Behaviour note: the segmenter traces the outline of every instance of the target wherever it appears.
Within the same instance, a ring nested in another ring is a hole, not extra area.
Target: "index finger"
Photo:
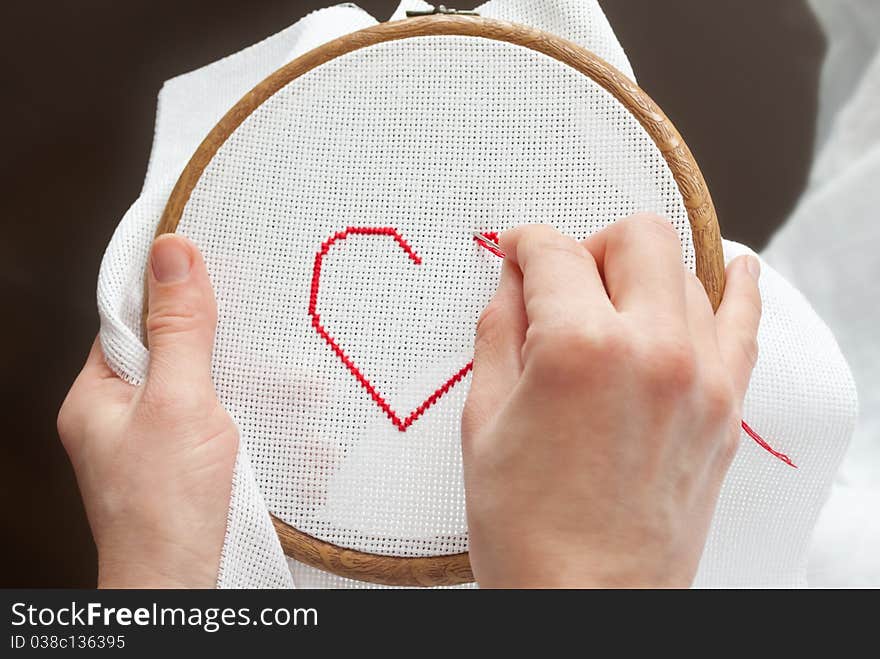
[[[523,277],[523,298],[529,325],[536,324],[553,327],[574,325],[583,326],[589,322],[595,322],[597,315],[612,312],[613,308],[606,292],[594,258],[585,248],[572,238],[564,236],[552,227],[544,225],[525,225],[503,233],[501,237],[501,246],[507,255],[521,270]]]

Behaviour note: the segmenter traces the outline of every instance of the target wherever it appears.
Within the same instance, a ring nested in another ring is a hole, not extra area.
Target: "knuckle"
[[[538,223],[536,224],[529,224],[523,225],[518,228],[522,240],[544,240],[560,234],[555,228],[548,224]]]
[[[67,443],[68,439],[74,431],[75,422],[74,419],[74,413],[71,407],[70,394],[65,399],[60,408],[56,420],[56,426],[59,437],[64,445]]]
[[[527,330],[523,350],[523,360],[531,369],[543,377],[555,374],[564,359],[565,351],[563,344],[564,340],[557,332],[550,328],[545,328],[535,325],[530,325]]]
[[[570,264],[572,259],[576,262],[582,261],[586,259],[588,254],[584,248],[573,239],[568,238],[558,239],[536,240],[532,245],[534,252],[539,252],[544,255],[550,255],[554,258],[559,259],[566,259]]]
[[[83,454],[83,448],[91,435],[95,433],[97,429],[94,417],[95,413],[92,407],[88,406],[84,398],[76,392],[76,387],[74,386],[63,402],[56,418],[57,436],[75,469]]]
[[[721,422],[727,425],[735,415],[735,398],[732,384],[725,378],[714,378],[703,384],[702,389],[703,406],[709,419],[716,423]]]
[[[159,386],[154,383],[148,383],[144,388],[140,402],[136,409],[137,418],[148,427],[178,430],[195,419],[203,419],[207,413],[216,406],[216,398],[213,394],[209,395],[199,391],[186,389],[182,391]]]
[[[80,390],[81,380],[78,378],[71,387],[60,407],[56,419],[56,427],[59,438],[63,446],[67,449],[85,432],[89,415],[83,404],[84,399]]]
[[[616,367],[632,360],[634,354],[633,345],[630,334],[622,327],[613,327],[595,336],[590,344],[593,351],[592,356]]]
[[[491,344],[494,340],[504,329],[504,324],[502,318],[503,312],[502,305],[494,296],[489,302],[480,315],[477,322],[475,330],[475,342],[478,347]]]
[[[137,410],[142,417],[145,417],[152,421],[158,421],[160,417],[177,412],[181,405],[180,398],[172,395],[169,389],[160,382],[155,381],[159,378],[154,377],[144,385]]]
[[[586,253],[582,246],[575,240],[562,234],[554,227],[544,224],[535,224],[533,225],[525,225],[517,229],[519,233],[519,244],[526,247],[533,253],[543,253],[550,252],[563,255],[584,258]]]
[[[189,302],[181,302],[172,307],[160,307],[156,309],[151,309],[146,320],[146,330],[150,336],[157,336],[172,335],[191,331],[200,326],[204,320],[204,313],[193,304]]]
[[[651,347],[647,355],[643,360],[643,365],[645,380],[649,387],[662,394],[677,394],[691,391],[697,379],[698,371],[696,358],[692,346],[682,340],[664,340]]]
[[[608,329],[600,330],[589,330],[577,327],[538,328],[532,325],[527,332],[525,349],[528,353],[527,360],[543,375],[555,380],[570,384],[591,379],[593,374],[607,371],[624,361],[631,355],[630,344],[623,332]]]
[[[217,398],[213,390],[207,391],[202,387],[188,386],[182,386],[161,375],[171,370],[166,368],[156,368],[149,374],[148,379],[143,389],[138,408],[141,412],[157,422],[164,419],[184,419],[201,410],[209,409]]]
[[[544,224],[523,224],[501,234],[501,244],[503,249],[507,250],[511,243],[515,244],[518,251],[528,247],[532,247],[537,243],[549,240],[555,231],[551,226]]]
[[[663,239],[670,240],[680,241],[678,232],[672,224],[666,219],[656,214],[647,212],[642,212],[634,215],[626,220],[628,226],[634,230],[655,232],[657,236]]]

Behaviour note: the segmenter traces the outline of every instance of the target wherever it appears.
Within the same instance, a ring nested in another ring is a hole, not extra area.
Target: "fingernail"
[[[746,258],[746,267],[749,273],[755,281],[758,281],[760,277],[761,268],[759,260],[753,255],[748,255]]]
[[[192,264],[191,252],[187,244],[178,237],[170,236],[161,237],[154,242],[151,254],[151,266],[155,279],[161,283],[171,283],[184,280],[189,274]]]

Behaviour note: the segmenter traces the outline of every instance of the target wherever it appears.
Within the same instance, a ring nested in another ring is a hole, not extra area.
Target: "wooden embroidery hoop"
[[[724,262],[718,221],[708,188],[697,164],[681,136],[656,103],[632,81],[602,59],[575,44],[539,30],[507,22],[470,15],[434,14],[385,23],[343,36],[305,54],[273,73],[244,96],[217,124],[194,153],[172,191],[157,228],[156,235],[175,232],[186,205],[203,172],[220,147],[245,119],[265,101],[297,77],[341,55],[384,42],[415,37],[447,35],[476,37],[506,42],[531,49],[551,57],[588,76],[609,92],[636,117],[663,155],[677,184],[689,216],[696,259],[696,272],[715,310],[720,303],[724,285]],[[272,515],[273,523],[286,555],[308,565],[347,578],[391,586],[443,586],[472,582],[473,577],[467,553],[424,557],[402,557],[373,554],[340,547],[304,533]],[[146,294],[143,313],[147,310]]]

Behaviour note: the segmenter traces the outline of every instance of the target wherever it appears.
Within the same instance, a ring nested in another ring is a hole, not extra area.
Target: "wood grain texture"
[[[385,585],[403,587],[426,587],[457,585],[473,582],[473,575],[467,553],[425,557],[402,557],[373,554],[339,547],[316,538],[296,529],[273,515],[272,520],[286,555],[310,566],[352,579]]]
[[[724,287],[724,264],[720,232],[714,205],[702,174],[684,140],[656,103],[630,79],[599,57],[572,43],[533,28],[480,17],[435,15],[385,23],[356,32],[327,43],[305,54],[276,71],[251,90],[222,118],[197,149],[179,178],[169,198],[156,231],[156,236],[175,231],[192,192],[205,169],[223,143],[251,113],[288,83],[318,66],[347,53],[383,42],[422,36],[448,35],[477,37],[507,42],[537,51],[568,65],[594,80],[611,94],[637,118],[663,155],[677,184],[689,216],[696,259],[696,271],[714,308],[720,304]],[[339,547],[304,533],[273,516],[273,522],[286,554],[303,563],[345,577],[379,584],[399,586],[435,586],[460,584],[473,581],[467,553],[415,558],[377,555]],[[146,294],[143,313],[146,318]]]

